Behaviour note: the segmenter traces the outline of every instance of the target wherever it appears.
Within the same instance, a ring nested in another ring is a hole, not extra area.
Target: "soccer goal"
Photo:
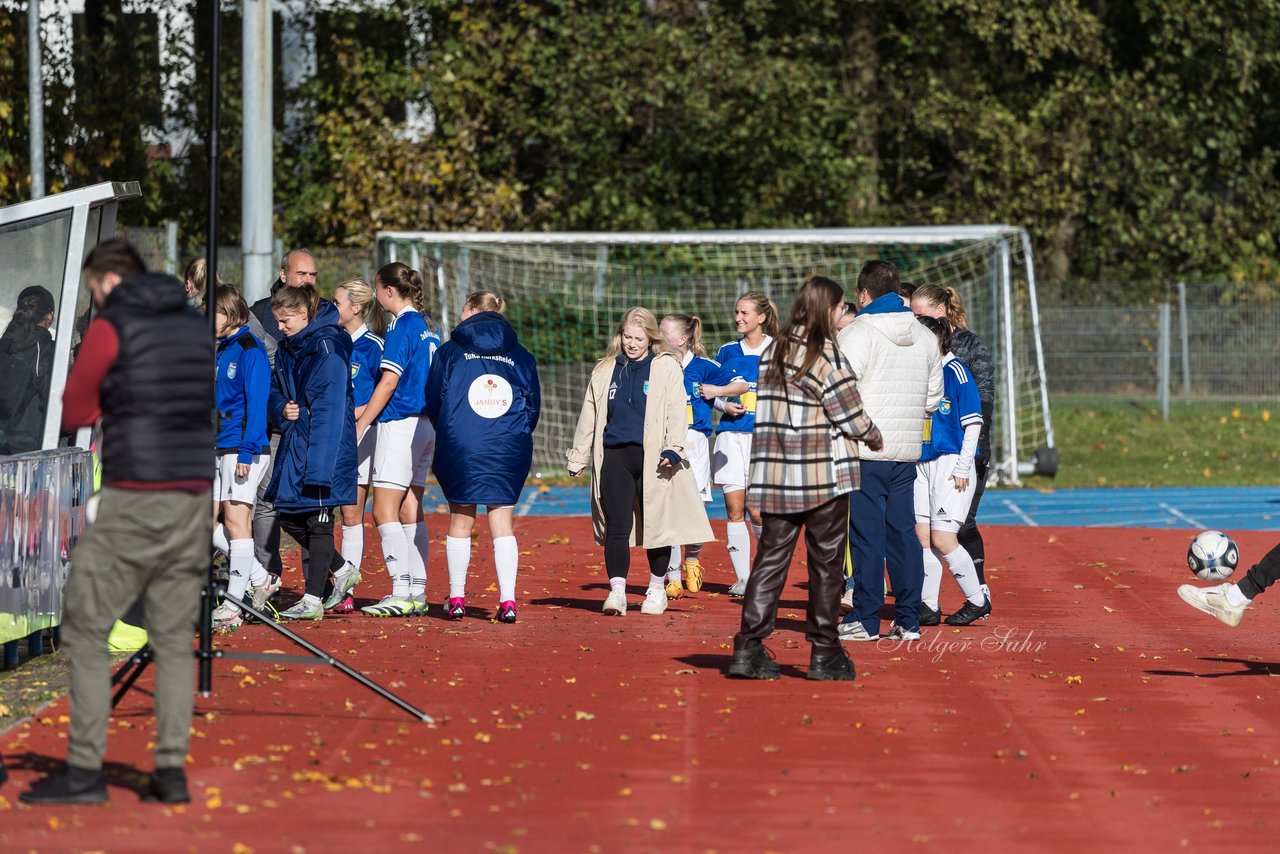
[[[993,476],[999,483],[1019,484],[1021,475],[1056,471],[1049,402],[1039,330],[1032,251],[1025,230],[1004,226],[944,226],[930,227],[667,233],[378,233],[379,262],[401,261],[422,272],[429,309],[446,331],[455,323],[466,293],[487,288],[504,297],[522,342],[538,360],[544,399],[542,419],[535,437],[534,472],[560,473],[590,372],[625,309],[638,304],[659,315],[682,311],[702,318],[705,344],[710,353],[734,338],[733,313],[737,296],[748,291],[762,291],[774,300],[784,321],[801,280],[817,272],[842,283],[851,299],[859,267],[871,258],[892,261],[906,281],[955,287],[962,294],[972,330],[990,346],[997,365],[997,397],[993,430]]]

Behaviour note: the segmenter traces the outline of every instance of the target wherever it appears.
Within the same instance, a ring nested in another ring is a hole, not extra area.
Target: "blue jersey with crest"
[[[717,354],[716,361],[731,374],[731,379],[740,379],[748,383],[748,390],[739,396],[746,411],[740,415],[732,416],[723,412],[716,432],[752,432],[754,428],[760,355],[773,341],[772,337],[766,335],[761,345],[755,349],[747,346],[743,340],[728,343],[721,347]]]
[[[351,377],[355,407],[361,407],[368,403],[378,380],[384,351],[384,343],[383,339],[371,333],[366,326],[362,326],[352,337],[353,347],[351,362]]]
[[[394,392],[378,418],[379,423],[426,415],[425,396],[426,383],[432,359],[441,342],[438,334],[431,330],[422,314],[410,306],[402,310],[390,324],[385,339],[385,348],[379,368],[398,374],[400,378]]]
[[[703,384],[717,386],[727,385],[735,378],[733,373],[713,360],[695,355],[690,351],[683,358],[684,383],[687,397],[686,415],[689,427],[709,437],[713,432],[711,402],[703,398],[697,387]]]
[[[943,363],[944,393],[936,411],[925,421],[920,462],[926,462],[948,454],[959,454],[962,447],[965,427],[971,424],[981,424],[983,420],[979,393],[975,382],[967,367],[950,352]]]

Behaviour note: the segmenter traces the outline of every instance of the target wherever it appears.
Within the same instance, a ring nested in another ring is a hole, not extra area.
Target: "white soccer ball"
[[[1202,580],[1214,582],[1222,581],[1231,575],[1238,565],[1239,553],[1237,545],[1230,537],[1219,531],[1206,531],[1197,535],[1190,544],[1187,555],[1187,563],[1192,573]]]

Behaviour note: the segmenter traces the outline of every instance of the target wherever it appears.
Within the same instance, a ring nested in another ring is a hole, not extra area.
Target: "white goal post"
[[[377,234],[379,263],[401,261],[421,272],[429,310],[446,332],[455,323],[466,293],[491,289],[509,302],[508,313],[525,346],[537,357],[543,389],[543,416],[535,438],[535,471],[551,474],[561,471],[589,373],[624,310],[634,304],[649,307],[659,317],[676,311],[700,316],[704,325],[704,343],[713,356],[718,346],[735,338],[731,316],[738,295],[755,289],[772,297],[785,321],[798,285],[808,274],[821,273],[843,284],[850,301],[860,265],[876,257],[895,263],[904,281],[955,287],[963,297],[972,330],[993,350],[997,371],[992,477],[995,482],[1018,485],[1023,474],[1056,472],[1056,458],[1040,334],[1032,250],[1026,230],[1000,225],[889,228],[628,233],[453,233],[384,231]]]

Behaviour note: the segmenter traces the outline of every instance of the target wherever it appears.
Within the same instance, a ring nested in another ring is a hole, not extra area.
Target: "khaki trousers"
[[[136,491],[103,488],[95,521],[85,529],[74,550],[65,592],[62,635],[70,666],[70,714],[68,765],[94,771],[102,766],[111,701],[110,668],[107,639],[113,625],[140,596],[144,598],[147,631],[156,674],[155,702],[157,725],[155,760],[156,768],[181,768],[185,762],[194,698],[193,636],[199,611],[200,591],[207,577],[211,536],[211,494],[170,491]]]

